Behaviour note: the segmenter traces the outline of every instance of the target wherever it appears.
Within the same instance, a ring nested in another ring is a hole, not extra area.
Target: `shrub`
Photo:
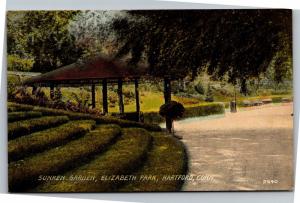
[[[183,116],[183,114],[185,110],[182,104],[175,101],[171,101],[171,102],[164,104],[160,107],[159,114],[163,117],[167,117],[173,119],[171,120],[177,119]]]
[[[21,78],[19,76],[15,75],[8,75],[7,78],[7,92],[8,100],[10,100],[14,98],[16,89],[17,89],[17,85],[18,87],[21,83]]]
[[[36,118],[22,121],[18,121],[11,123],[8,124],[8,140],[12,139],[25,135],[32,133],[36,131],[42,130],[59,125],[65,123],[69,121],[69,118],[66,116],[50,116],[48,117]]]
[[[9,141],[8,146],[8,155],[9,161],[15,160],[26,157],[31,154],[39,152],[44,151],[50,147],[52,148],[63,144],[69,140],[77,137],[83,135],[95,127],[95,121],[91,120],[85,120],[81,121],[72,121],[57,127],[48,129],[43,131],[41,131]]]
[[[71,95],[74,99],[76,101],[76,105],[79,110],[82,111],[85,109],[87,109],[89,106],[90,95],[85,93],[84,91],[79,91],[81,92],[77,95],[76,93],[72,92]]]
[[[130,91],[130,89],[125,89],[123,90],[123,94],[126,100],[127,97],[130,101],[130,99],[134,99],[135,97],[135,96],[134,92]]]
[[[168,136],[163,133],[152,133],[153,137],[153,144],[152,149],[148,153],[146,162],[140,170],[135,174],[137,177],[146,176],[156,176],[158,181],[149,180],[147,181],[137,178],[137,180],[130,182],[119,190],[125,192],[140,191],[138,192],[163,191],[179,191],[184,181],[178,180],[162,180],[163,176],[181,175],[185,175],[187,171],[187,156],[185,148],[183,144],[174,137]]]
[[[28,112],[24,111],[26,112],[9,112],[8,115],[8,122],[12,122],[17,121],[24,120],[32,118],[41,117],[42,115],[42,113],[41,112],[31,111],[26,111]]]
[[[8,55],[7,58],[7,68],[8,70],[17,71],[15,70],[22,71],[29,71],[32,67],[34,63],[34,59],[30,58],[22,58],[19,56],[15,54],[11,55]]]
[[[205,90],[202,84],[199,82],[200,83],[196,84],[194,88],[195,88],[196,92],[202,95],[206,94],[205,93]]]
[[[9,163],[9,191],[11,192],[20,191],[26,188],[30,188],[38,183],[38,179],[41,174],[47,175],[51,175],[59,173],[63,173],[65,171],[76,167],[90,160],[92,156],[104,150],[116,137],[120,135],[121,131],[120,127],[113,125],[107,125],[103,126],[98,126],[95,130],[76,140],[70,142],[65,145],[40,153],[37,155],[18,161]],[[129,145],[128,147],[133,147]],[[118,165],[118,160],[116,162]]]
[[[209,84],[207,89],[205,101],[208,102],[213,102],[214,101],[213,92],[213,88],[212,90],[213,87]]]
[[[13,94],[13,98],[11,98],[11,100],[19,103],[28,104],[36,104],[37,102],[36,103],[36,98],[31,95],[28,90],[26,86],[19,86],[19,88],[18,86]]]
[[[76,181],[68,181],[68,180],[57,182],[50,182],[38,188],[37,191],[42,192],[88,192],[115,191],[124,181],[101,180],[101,177],[104,176],[119,175],[130,174],[137,168],[141,166],[147,154],[147,152],[151,144],[151,135],[146,131],[142,129],[124,129],[122,137],[106,152],[100,155],[95,157],[92,161],[76,169],[72,170],[65,174],[66,177],[79,175],[83,176],[87,176],[92,174],[96,176],[97,182],[93,181],[88,181],[80,182],[80,184]]]
[[[175,101],[171,101],[167,103],[162,105],[159,110],[159,114],[164,117],[166,118],[166,127],[169,132],[172,132],[173,126],[173,121],[182,117],[185,110],[182,104]]]

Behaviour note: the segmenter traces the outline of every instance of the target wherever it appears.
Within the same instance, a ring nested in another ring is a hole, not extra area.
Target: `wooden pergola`
[[[32,77],[24,81],[24,85],[32,86],[34,90],[38,87],[50,87],[50,98],[53,99],[54,95],[54,88],[60,85],[66,86],[70,86],[91,85],[91,90],[92,108],[96,108],[96,99],[95,97],[96,85],[102,85],[103,111],[104,115],[108,113],[108,92],[107,87],[108,83],[114,83],[118,85],[119,110],[120,114],[124,113],[123,91],[122,88],[124,82],[134,83],[135,88],[136,111],[139,116],[140,114],[139,83],[139,79],[143,76],[145,76],[147,68],[143,66],[137,67],[130,67],[124,62],[103,57],[98,57],[91,60],[83,62],[77,62],[57,69],[37,76]]]

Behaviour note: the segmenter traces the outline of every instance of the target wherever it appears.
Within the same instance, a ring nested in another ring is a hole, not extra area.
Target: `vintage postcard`
[[[292,11],[283,9],[230,9],[226,10],[61,10],[7,11],[7,24],[8,162],[8,186],[10,192],[163,192],[186,191],[291,191],[294,187],[293,124]]]

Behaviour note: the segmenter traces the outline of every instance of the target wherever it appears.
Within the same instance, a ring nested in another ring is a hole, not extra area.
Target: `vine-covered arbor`
[[[38,87],[50,87],[50,97],[53,98],[54,96],[54,88],[59,85],[66,86],[90,85],[91,89],[92,107],[95,108],[96,106],[96,98],[95,97],[96,85],[102,85],[103,113],[106,114],[108,113],[108,95],[107,87],[108,83],[117,84],[118,88],[119,106],[119,111],[122,115],[124,112],[123,94],[122,87],[124,82],[129,83],[134,83],[135,87],[136,111],[139,116],[140,114],[140,106],[139,91],[138,87],[139,83],[139,79],[146,74],[146,67],[142,66],[138,67],[130,67],[124,62],[103,57],[97,57],[97,58],[83,62],[77,62],[57,69],[37,76],[32,77],[24,81],[24,85],[32,86],[34,89]]]

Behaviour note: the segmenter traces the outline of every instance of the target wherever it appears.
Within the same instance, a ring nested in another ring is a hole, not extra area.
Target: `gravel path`
[[[191,191],[255,190],[293,190],[293,118],[291,114],[293,110],[293,103],[288,104],[266,105],[259,107],[253,107],[238,111],[238,113],[226,113],[225,116],[214,117],[203,119],[194,119],[186,121],[179,121],[174,124],[177,135],[183,136],[182,140],[187,147],[190,159],[189,174],[193,179],[188,180],[182,190]]]

